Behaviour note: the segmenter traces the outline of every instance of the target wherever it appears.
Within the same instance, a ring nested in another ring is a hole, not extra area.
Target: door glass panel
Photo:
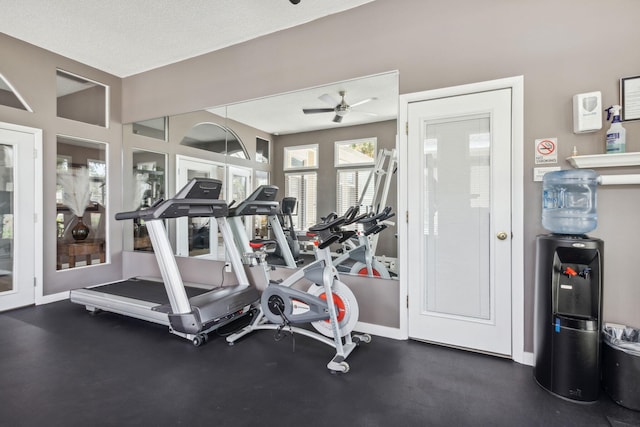
[[[211,221],[212,218],[206,217],[190,217],[187,219],[189,234],[189,256],[195,256],[206,255],[212,252],[210,248],[211,246],[211,228],[212,226],[216,228],[215,220]],[[195,178],[212,178],[211,173],[209,172],[199,170],[187,169],[187,176],[188,180]]]
[[[240,175],[235,175],[235,173],[232,177],[232,185],[231,190],[232,188],[231,200],[235,200],[238,204],[239,203],[245,200],[247,196],[248,177]]]
[[[183,217],[175,219],[176,229],[176,256],[196,256],[217,259],[224,259],[224,242],[218,230],[216,219],[207,217],[196,217],[192,218]],[[177,161],[178,176],[177,183],[177,190],[181,190],[192,178],[214,178],[224,182],[225,170],[225,165],[198,159],[189,158],[178,156]],[[219,199],[225,199],[224,185]]]
[[[425,265],[426,289],[423,311],[483,319],[489,319],[491,314],[490,297],[489,257],[490,159],[490,115],[460,117],[443,121],[425,121],[424,158],[424,225],[426,261]],[[448,286],[455,277],[456,286]]]
[[[10,145],[0,145],[0,230],[0,292],[14,291],[13,278],[13,266],[14,254],[13,250],[14,246],[13,242],[14,234],[13,224],[14,206],[13,188],[14,186],[14,148]]]
[[[229,179],[230,187],[229,189],[230,195],[228,199],[229,203],[235,202],[236,205],[245,200],[249,195],[251,189],[250,187],[252,170],[233,166],[229,166]],[[253,222],[256,216],[246,216],[241,218],[242,222],[245,227],[245,231],[250,240],[255,236],[254,235]]]
[[[106,144],[61,136],[57,136],[57,187],[56,196],[57,270],[106,263],[107,181],[107,157]]]
[[[254,238],[269,238],[268,217],[264,215],[255,215],[254,218]],[[269,172],[263,171],[255,171],[255,187],[257,188],[262,185],[269,185]]]

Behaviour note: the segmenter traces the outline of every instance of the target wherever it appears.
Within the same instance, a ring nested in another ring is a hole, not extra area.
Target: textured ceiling
[[[295,6],[288,0],[27,0],[1,0],[0,5],[0,32],[120,77],[125,77],[213,51],[362,5],[374,0],[302,0]]]
[[[287,134],[357,125],[395,119],[398,111],[398,72],[391,72],[383,74],[355,79],[235,104],[208,110],[214,113],[273,134]],[[302,108],[333,108],[340,100],[339,91],[345,91],[345,101],[349,104],[356,104],[364,100],[375,98],[355,107],[345,115],[341,123],[333,123],[334,112],[314,114],[304,114]],[[333,103],[328,103],[323,99],[325,94],[334,99]]]

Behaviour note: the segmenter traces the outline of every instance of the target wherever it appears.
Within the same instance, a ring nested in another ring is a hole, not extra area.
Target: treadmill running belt
[[[96,288],[92,288],[93,290],[110,294],[156,303],[160,305],[169,304],[169,300],[163,283],[161,282],[134,278],[119,282],[101,286]],[[185,286],[185,289],[189,298],[199,295],[209,291],[206,289],[197,288]]]

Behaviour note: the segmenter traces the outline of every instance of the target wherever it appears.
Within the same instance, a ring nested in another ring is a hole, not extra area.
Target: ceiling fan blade
[[[337,115],[336,115],[333,120],[333,122],[337,123],[341,123],[343,118],[343,116]]]
[[[376,97],[372,97],[360,101],[356,103],[350,105],[351,108],[364,104],[377,99]]]
[[[330,105],[335,106],[339,104],[339,101],[336,101],[331,95],[327,94],[324,94],[320,96],[319,99]]]
[[[306,114],[326,113],[327,112],[333,112],[336,110],[333,108],[303,108],[303,113]]]

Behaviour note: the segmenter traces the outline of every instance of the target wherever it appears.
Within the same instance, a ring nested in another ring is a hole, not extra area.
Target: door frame
[[[51,299],[44,296],[43,281],[43,260],[44,244],[43,221],[44,219],[43,210],[43,129],[34,128],[5,122],[0,122],[0,128],[11,131],[21,132],[29,134],[33,137],[34,151],[34,182],[34,232],[36,237],[33,242],[34,278],[34,304],[38,305],[51,302]]]
[[[512,359],[519,363],[526,363],[524,348],[524,258],[523,193],[524,187],[523,172],[524,155],[523,142],[524,108],[524,76],[515,76],[506,78],[451,87],[406,94],[401,95],[399,101],[399,135],[398,158],[399,173],[398,178],[399,189],[398,212],[404,212],[405,221],[398,221],[398,244],[400,254],[407,254],[412,249],[408,247],[408,223],[409,217],[408,206],[409,190],[408,161],[408,105],[412,103],[493,90],[512,89],[512,119],[511,192],[512,237],[512,250],[511,254],[512,270],[511,276],[512,310],[511,332],[512,336]],[[399,330],[401,339],[408,339],[408,256],[399,256],[400,296],[400,309]]]

